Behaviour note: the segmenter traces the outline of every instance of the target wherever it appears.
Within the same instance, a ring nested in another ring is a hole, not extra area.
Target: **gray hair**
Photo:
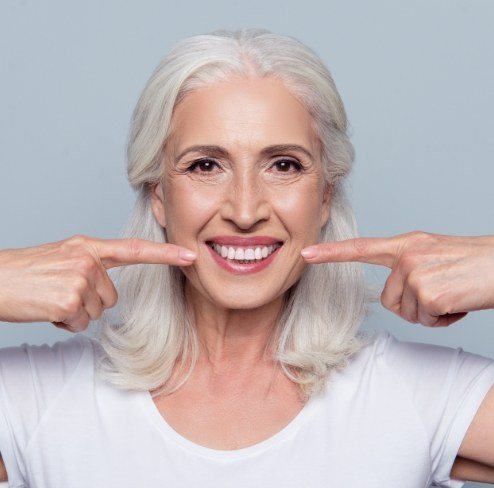
[[[342,240],[357,237],[357,228],[345,185],[354,160],[354,150],[348,136],[347,119],[343,104],[330,73],[315,52],[293,37],[276,34],[264,29],[243,29],[234,31],[218,30],[209,34],[192,36],[179,42],[159,64],[144,88],[133,114],[127,150],[129,183],[137,193],[136,203],[121,237],[128,238],[136,237],[157,242],[167,242],[166,230],[156,221],[150,205],[149,185],[159,182],[162,176],[163,150],[170,132],[173,109],[190,92],[200,87],[235,76],[275,77],[281,80],[290,92],[301,101],[310,113],[320,142],[325,183],[332,186],[331,216],[321,230],[319,242]],[[147,264],[129,266],[112,270],[119,294],[118,320],[111,320],[105,311],[96,337],[105,352],[98,368],[103,378],[119,388],[155,391],[151,395],[175,391],[189,379],[199,354],[198,341],[192,317],[185,301],[184,290],[185,277],[179,267]],[[350,357],[362,348],[366,341],[359,328],[368,311],[366,304],[373,299],[365,283],[361,263],[350,262],[308,265],[299,280],[287,292],[278,320],[273,358],[306,397],[323,390],[332,369],[345,367]],[[172,382],[177,364],[180,382]]]

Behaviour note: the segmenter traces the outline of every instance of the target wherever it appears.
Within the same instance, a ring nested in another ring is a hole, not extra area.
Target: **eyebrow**
[[[229,152],[223,147],[216,145],[194,145],[181,152],[175,159],[175,164],[179,162],[188,152],[200,152],[212,157],[224,157],[229,158],[230,156]],[[303,153],[310,158],[313,159],[313,157],[309,150],[300,145],[294,144],[279,144],[268,146],[262,149],[261,156],[271,156],[277,153],[289,151],[297,151]]]

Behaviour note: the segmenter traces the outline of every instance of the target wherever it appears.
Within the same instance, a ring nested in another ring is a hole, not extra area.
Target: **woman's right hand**
[[[181,246],[165,243],[152,242],[137,238],[127,239],[101,239],[80,235],[76,235],[65,240],[27,248],[0,250],[0,321],[17,322],[35,322],[48,321],[57,326],[73,332],[83,331],[88,327],[89,321],[100,318],[104,309],[113,307],[117,302],[118,296],[114,285],[106,271],[110,268],[133,264],[165,264],[181,266],[191,265],[195,258],[187,259],[186,255],[193,252]]]

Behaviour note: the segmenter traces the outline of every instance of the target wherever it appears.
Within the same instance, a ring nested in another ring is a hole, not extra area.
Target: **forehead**
[[[196,144],[216,144],[234,149],[256,149],[275,144],[297,144],[302,145],[313,151],[317,143],[310,113],[288,90],[282,82],[273,78],[239,78],[212,84],[189,93],[175,108],[172,120],[172,145],[176,154],[188,146]]]

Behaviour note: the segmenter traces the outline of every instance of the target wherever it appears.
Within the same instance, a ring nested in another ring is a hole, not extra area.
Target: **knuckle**
[[[104,287],[100,293],[100,297],[102,301],[103,308],[111,308],[115,306],[118,300],[118,293],[116,288],[113,282],[108,275],[108,273],[105,273],[105,280]]]
[[[89,281],[85,274],[76,273],[72,279],[72,283],[71,283],[78,295],[89,287]]]
[[[110,295],[109,308],[115,307],[114,306],[117,304],[118,300],[118,294],[115,289],[115,291]]]
[[[435,298],[433,306],[431,304],[431,309],[435,315],[449,315],[455,312],[455,308],[451,300],[446,294],[438,293]]]
[[[430,235],[426,232],[419,230],[415,230],[413,231],[407,233],[407,234],[409,238],[416,239],[423,239],[428,237],[426,236]]]
[[[78,332],[77,328],[72,324],[64,324],[61,328],[68,331],[69,332],[74,333]]]
[[[421,262],[420,256],[415,253],[411,251],[405,251],[402,255],[399,261],[400,266],[403,270],[409,274],[418,267]]]
[[[394,309],[390,309],[390,311],[396,315],[398,317],[402,319],[403,318],[400,312],[399,307],[398,307]]]
[[[387,308],[396,315],[400,317],[401,317],[401,304],[399,303],[395,303],[393,304],[388,304],[388,306]]]
[[[435,325],[435,321],[434,318],[433,318],[428,315],[421,315],[420,318],[420,323],[428,327],[432,327]]]
[[[440,235],[428,232],[422,231],[412,231],[410,234],[411,240],[416,244],[422,246],[422,249],[426,249],[426,247],[432,244],[436,243],[440,241]]]
[[[89,314],[91,320],[95,320],[99,319],[102,315],[102,310],[100,309],[96,309]]]
[[[421,273],[412,271],[408,276],[407,281],[407,282],[411,289],[418,291],[422,289],[423,287],[424,277]]]
[[[433,309],[437,308],[438,304],[437,296],[429,291],[430,290],[423,290],[425,291],[420,291],[418,295],[418,299],[420,303],[425,310],[430,311]]]
[[[141,240],[137,238],[131,238],[129,241],[129,250],[131,257],[137,260],[141,257],[142,253],[142,247]]]
[[[58,310],[52,311],[49,315],[48,320],[51,322],[63,322],[66,318],[66,314],[60,309]]]
[[[75,234],[66,240],[66,242],[72,245],[77,245],[75,246],[82,245],[86,243],[87,243],[88,238],[86,235],[82,234]]]
[[[81,271],[85,274],[89,274],[93,272],[96,268],[96,263],[92,256],[88,254],[84,254],[78,258],[74,264],[75,268]]]
[[[380,297],[380,302],[383,307],[387,309],[392,310],[392,300],[391,302],[392,294],[392,284],[393,276],[393,271],[388,277],[386,281]]]
[[[70,331],[74,333],[82,332],[83,331],[87,329],[89,323],[89,319],[83,319],[85,320],[80,320],[76,323],[70,325],[71,330]]]
[[[65,297],[64,301],[60,305],[62,310],[65,315],[71,315],[77,312],[82,306],[82,300],[81,296],[77,293],[70,293]]]
[[[400,314],[400,304],[398,303],[393,303],[391,297],[388,296],[383,294],[380,301],[382,306],[388,310],[394,313],[399,316]]]
[[[402,318],[411,323],[416,323],[415,317],[414,317],[412,312],[408,310],[402,308],[400,314]]]

